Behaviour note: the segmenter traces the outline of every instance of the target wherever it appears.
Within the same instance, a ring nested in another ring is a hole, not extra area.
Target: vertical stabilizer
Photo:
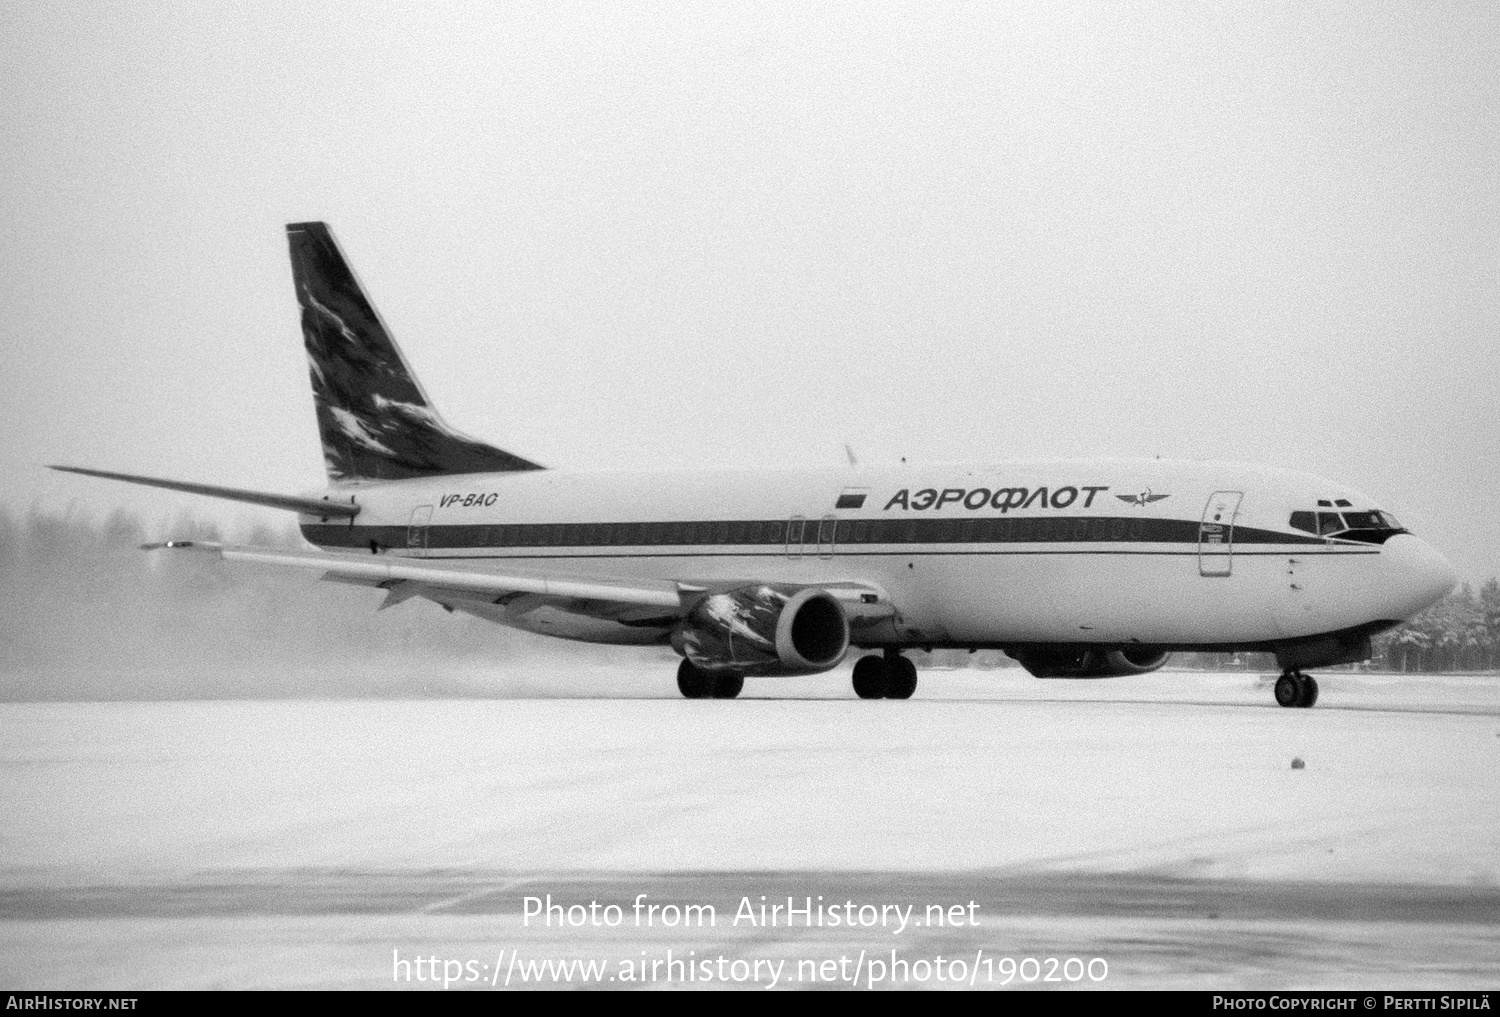
[[[388,479],[542,469],[539,465],[451,430],[433,408],[401,352],[354,275],[326,223],[310,222],[287,225],[289,248],[327,473],[331,480]]]

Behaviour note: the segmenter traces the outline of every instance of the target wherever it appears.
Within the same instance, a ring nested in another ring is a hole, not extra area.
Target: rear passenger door
[[[428,504],[414,509],[409,521],[407,537],[407,549],[409,554],[416,557],[422,557],[426,555],[429,544],[429,527],[434,507]]]

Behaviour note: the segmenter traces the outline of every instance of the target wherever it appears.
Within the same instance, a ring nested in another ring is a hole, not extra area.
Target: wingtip
[[[106,479],[114,479],[120,475],[96,469],[57,464],[47,464],[48,469],[77,475],[93,477],[102,477]]]

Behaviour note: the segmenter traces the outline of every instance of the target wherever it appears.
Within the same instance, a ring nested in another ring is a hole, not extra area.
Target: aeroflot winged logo
[[[1148,487],[1145,491],[1134,495],[1115,495],[1119,500],[1137,506],[1143,506],[1170,497],[1170,494],[1154,494]]]

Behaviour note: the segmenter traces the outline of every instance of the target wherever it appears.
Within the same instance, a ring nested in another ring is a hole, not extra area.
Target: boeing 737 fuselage
[[[766,471],[580,472],[553,470],[455,432],[438,416],[323,223],[301,223],[287,228],[329,485],[319,492],[289,496],[67,467],[61,469],[298,511],[303,535],[317,552],[168,542],[232,560],[313,569],[335,580],[382,588],[388,605],[416,596],[529,632],[603,643],[672,645],[682,656],[678,684],[687,697],[734,697],[747,676],[811,674],[834,668],[853,646],[877,652],[856,661],[852,684],[861,698],[907,698],[917,686],[906,648],[1002,648],[1038,677],[1102,677],[1154,671],[1174,649],[1273,652],[1283,672],[1274,692],[1282,706],[1312,706],[1318,685],[1303,669],[1365,659],[1372,635],[1398,624],[1447,594],[1456,578],[1442,557],[1366,495],[1308,474],[1244,464],[1153,460],[1000,461],[973,465]]]

